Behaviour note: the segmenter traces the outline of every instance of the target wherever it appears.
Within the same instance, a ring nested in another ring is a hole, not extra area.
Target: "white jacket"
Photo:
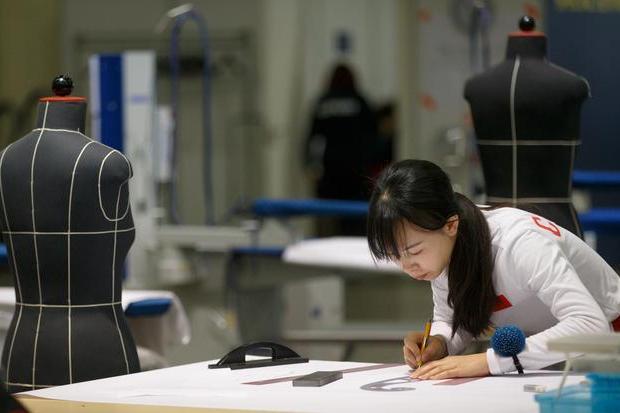
[[[600,256],[579,238],[570,232],[541,217],[513,208],[500,208],[483,212],[489,225],[494,259],[493,282],[498,302],[490,320],[495,327],[512,324],[521,328],[527,336],[525,349],[518,356],[524,369],[537,369],[565,360],[564,354],[548,352],[546,342],[553,338],[582,333],[602,333],[611,331],[610,323],[620,315],[620,277]],[[440,276],[431,282],[434,302],[434,314],[431,334],[445,336],[449,354],[459,354],[471,340],[471,335],[460,329],[452,338],[452,308],[447,304],[448,290],[447,269]],[[511,357],[500,357],[491,348],[486,353],[490,374],[499,374],[516,370]]]

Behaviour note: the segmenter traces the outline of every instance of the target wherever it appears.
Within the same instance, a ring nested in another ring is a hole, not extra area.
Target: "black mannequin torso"
[[[122,154],[83,135],[86,103],[82,98],[43,98],[39,105],[37,128],[0,152],[0,220],[4,240],[9,248],[9,259],[15,282],[17,306],[4,348],[2,363],[10,391],[20,391],[129,373],[139,371],[136,349],[121,308],[121,285],[124,260],[134,238],[133,223],[129,206],[127,182],[131,175],[131,166]]]
[[[572,188],[571,178],[576,146],[579,142],[580,126],[580,109],[583,102],[589,95],[589,86],[584,79],[546,61],[546,38],[539,32],[526,33],[522,32],[509,35],[506,60],[486,72],[472,78],[466,83],[464,95],[470,105],[485,179],[488,202],[492,204],[507,203],[527,209],[535,205],[534,211],[579,235],[581,230],[570,200]]]

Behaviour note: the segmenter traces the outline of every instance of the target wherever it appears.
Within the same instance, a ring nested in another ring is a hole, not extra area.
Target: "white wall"
[[[395,77],[396,73],[396,2],[392,0],[316,0],[302,3],[304,31],[303,43],[304,89],[304,98],[314,98],[319,90],[324,88],[326,76],[333,63],[339,59],[335,44],[337,32],[344,31],[350,36],[352,48],[348,60],[355,69],[361,89],[373,100],[380,101],[393,98],[396,91]]]

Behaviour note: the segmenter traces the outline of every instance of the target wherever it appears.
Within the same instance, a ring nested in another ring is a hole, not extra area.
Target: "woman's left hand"
[[[434,380],[464,377],[476,377],[489,375],[489,370],[486,357],[486,353],[479,353],[470,355],[448,356],[439,360],[429,362],[417,369],[411,374],[411,378],[415,378],[423,380],[430,379]]]

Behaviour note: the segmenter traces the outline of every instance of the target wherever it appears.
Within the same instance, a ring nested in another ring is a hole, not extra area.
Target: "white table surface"
[[[291,381],[259,385],[246,383],[253,381],[301,375],[320,370],[338,370],[372,365],[368,363],[322,361],[312,360],[308,363],[238,370],[207,369],[208,362],[204,362],[135,374],[22,393],[22,396],[90,403],[106,403],[129,406],[126,411],[137,405],[187,407],[211,409],[255,410],[281,412],[432,412],[523,413],[540,411],[532,393],[523,391],[524,384],[544,385],[549,390],[557,388],[560,382],[560,374],[548,372],[527,372],[522,376],[515,374],[482,378],[459,384],[452,381],[408,381],[408,366],[400,365],[368,371],[345,373],[343,379],[321,387],[293,387]],[[401,383],[390,386],[405,389],[400,391],[368,391],[361,386],[385,380],[402,378]],[[569,375],[567,385],[576,384],[584,379],[584,375]]]

